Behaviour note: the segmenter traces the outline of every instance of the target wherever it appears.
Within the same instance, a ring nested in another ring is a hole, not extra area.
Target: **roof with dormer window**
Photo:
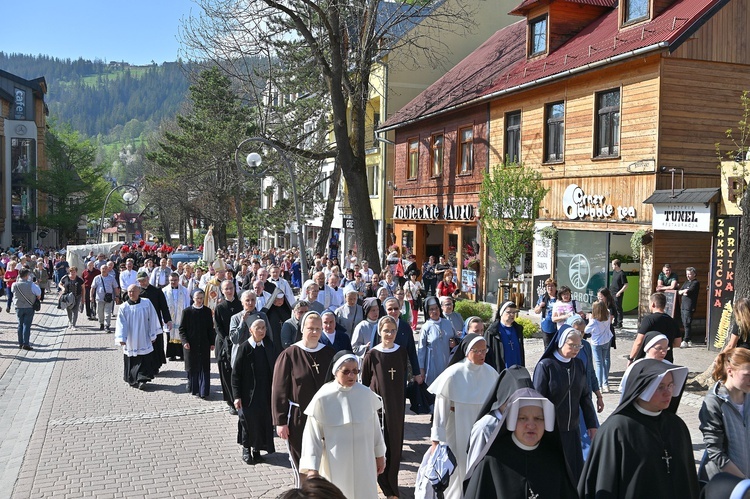
[[[522,20],[498,31],[486,42],[423,92],[384,122],[381,131],[389,130],[472,105],[492,100],[508,94],[546,84],[562,78],[636,57],[661,51],[673,52],[730,0],[677,0],[652,20],[629,27],[619,28],[619,10],[614,8],[596,19],[547,56],[526,59],[527,20]]]
[[[523,0],[521,4],[520,4],[510,12],[510,14],[519,15],[525,15],[532,8],[541,5],[549,4],[550,0]],[[619,0],[556,0],[558,1],[602,7],[613,8],[617,6]]]

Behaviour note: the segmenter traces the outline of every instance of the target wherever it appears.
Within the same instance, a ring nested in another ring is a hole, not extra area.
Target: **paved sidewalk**
[[[132,389],[122,379],[122,355],[111,334],[98,331],[98,322],[83,320],[78,331],[66,331],[67,317],[47,302],[35,316],[31,339],[35,350],[30,352],[17,349],[15,314],[0,313],[0,436],[0,497],[174,497],[274,497],[294,485],[284,443],[276,438],[277,451],[264,465],[248,466],[240,460],[240,448],[236,443],[236,418],[225,411],[215,364],[212,365],[212,394],[207,402],[186,393],[182,362],[168,364],[144,392]],[[407,415],[404,449],[400,480],[402,498],[413,497],[412,489],[418,465],[429,444],[429,416]],[[697,415],[703,394],[685,393],[680,411],[691,431],[697,457],[701,452]],[[714,357],[704,350],[695,348],[676,352],[677,363],[687,363],[693,371],[702,371]],[[613,352],[613,386],[619,381],[635,323],[630,319],[631,333],[620,334],[620,348]],[[541,339],[526,341],[530,370],[541,353]],[[605,416],[615,407],[620,394],[605,394]]]

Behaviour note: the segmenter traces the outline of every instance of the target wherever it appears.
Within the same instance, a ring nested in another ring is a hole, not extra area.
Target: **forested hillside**
[[[188,70],[179,62],[145,66],[131,66],[123,62],[113,62],[61,59],[42,55],[34,56],[0,52],[0,69],[28,79],[44,76],[48,87],[47,101],[51,116],[59,121],[71,124],[74,129],[89,137],[99,137],[102,143],[124,142],[139,138],[143,132],[157,127],[162,119],[175,117],[187,94],[189,83],[187,76]]]

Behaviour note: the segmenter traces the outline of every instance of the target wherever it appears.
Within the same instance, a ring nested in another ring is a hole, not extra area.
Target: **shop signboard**
[[[711,256],[711,268],[709,288],[708,319],[708,348],[717,352],[723,347],[729,334],[729,327],[733,310],[735,279],[735,271],[738,254],[741,217],[737,216],[729,216],[727,217],[717,217],[714,225]]]
[[[703,203],[696,204],[653,204],[653,229],[660,230],[690,231],[699,232],[709,232],[711,229],[711,224],[712,204],[707,205]]]

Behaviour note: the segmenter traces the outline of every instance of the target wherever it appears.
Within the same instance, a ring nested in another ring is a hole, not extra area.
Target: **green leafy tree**
[[[48,196],[48,208],[47,213],[38,217],[37,223],[58,231],[62,242],[76,241],[77,228],[82,218],[87,216],[98,217],[97,213],[101,212],[106,195],[111,186],[104,180],[105,168],[95,163],[96,153],[96,146],[84,139],[68,125],[59,125],[52,121],[46,135],[46,150],[48,161],[48,169],[41,169],[36,172],[36,178],[29,177],[28,181],[30,185]],[[117,206],[112,204],[116,211]]]
[[[235,163],[234,156],[237,145],[253,130],[249,124],[250,110],[242,106],[231,87],[231,81],[214,67],[200,73],[195,84],[190,87],[191,108],[184,114],[178,115],[174,126],[165,127],[157,141],[157,146],[146,155],[151,165],[146,177],[147,187],[147,201],[158,206],[165,240],[171,242],[170,234],[175,223],[181,228],[187,221],[185,214],[203,219],[214,225],[214,234],[219,245],[224,247],[227,243],[226,229],[228,220],[235,219],[240,243],[243,238],[242,209],[245,178]]]
[[[451,49],[440,37],[446,31],[463,32],[470,27],[473,11],[472,2],[385,2],[381,0],[331,0],[323,2],[300,0],[281,2],[274,0],[196,0],[200,15],[187,20],[181,37],[189,60],[210,60],[242,84],[247,95],[259,109],[260,132],[297,157],[320,161],[334,157],[346,184],[352,217],[357,228],[355,236],[359,256],[371,262],[375,270],[379,270],[380,260],[373,216],[369,198],[366,166],[368,114],[371,93],[374,89],[371,80],[373,65],[392,48],[408,46],[438,64]],[[275,110],[282,99],[268,98],[279,89],[279,96],[301,93],[310,97],[292,102],[311,106],[309,115],[282,113],[283,120],[275,119]],[[309,132],[305,125],[312,120],[316,125],[312,135],[331,138],[323,150],[312,147],[302,138]],[[248,67],[248,60],[264,56],[268,62],[263,70]],[[338,182],[333,182],[327,198],[335,197]],[[328,204],[324,220],[328,220],[334,204]],[[291,116],[302,116],[306,121],[291,120]],[[418,24],[428,29],[411,30]]]
[[[534,227],[541,203],[548,191],[541,183],[542,175],[532,169],[516,164],[494,166],[484,177],[479,197],[481,203],[479,208],[482,227],[488,241],[501,264],[505,265],[508,271],[510,277],[524,252],[533,241]]]

